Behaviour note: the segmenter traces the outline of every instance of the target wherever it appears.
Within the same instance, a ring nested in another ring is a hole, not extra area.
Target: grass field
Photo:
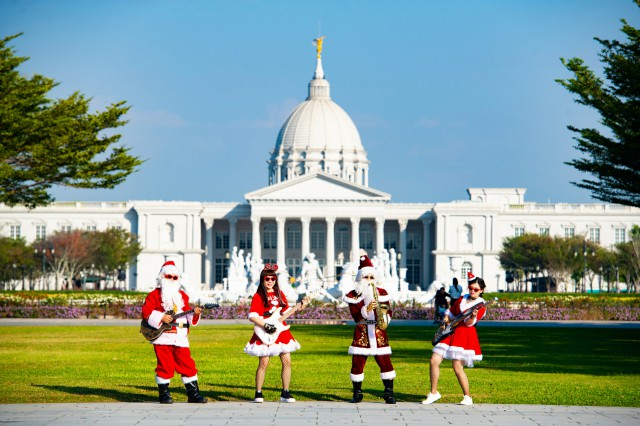
[[[475,403],[623,406],[640,407],[640,330],[565,328],[486,328],[479,330],[485,360],[468,370],[472,395]],[[113,401],[156,401],[157,395],[154,379],[155,357],[151,345],[142,338],[136,327],[120,326],[15,327],[1,327],[3,335],[0,345],[0,403],[108,402]],[[346,352],[354,329],[348,326],[293,325],[292,330],[303,349],[293,354],[292,394],[299,400],[347,400],[351,398],[350,357]],[[241,351],[251,335],[251,326],[199,326],[191,331],[191,349],[199,370],[200,388],[210,400],[247,400],[253,398],[256,358],[248,356]],[[428,386],[428,364],[435,327],[392,326],[388,330],[393,351],[392,359],[398,376],[395,382],[396,398],[400,401],[419,401],[424,399]],[[442,365],[440,389],[444,403],[459,402],[461,393],[449,362]],[[382,385],[377,366],[372,358],[365,369],[364,400],[379,401],[382,396]],[[265,400],[277,400],[280,387],[280,360],[276,357],[271,360],[264,388]],[[171,385],[175,401],[187,400],[181,382],[176,376]]]

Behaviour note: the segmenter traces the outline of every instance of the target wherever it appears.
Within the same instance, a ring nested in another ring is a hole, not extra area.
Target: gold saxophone
[[[387,323],[386,317],[389,306],[385,304],[386,305],[381,305],[378,300],[378,292],[374,282],[369,283],[372,287],[373,297],[376,303],[376,310],[377,326],[382,330],[386,330],[388,326],[388,321]]]

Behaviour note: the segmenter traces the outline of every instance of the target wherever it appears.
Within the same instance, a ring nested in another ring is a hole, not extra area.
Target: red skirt
[[[463,360],[467,367],[473,367],[475,361],[481,361],[483,357],[475,325],[470,327],[462,324],[455,329],[454,333],[441,341],[434,347],[433,352],[442,356],[446,359],[456,359]]]

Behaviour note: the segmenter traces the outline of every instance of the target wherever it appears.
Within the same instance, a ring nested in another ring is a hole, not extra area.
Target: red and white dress
[[[462,321],[455,329],[453,334],[447,337],[433,347],[433,352],[442,356],[446,359],[456,359],[463,360],[467,367],[473,367],[475,361],[481,361],[483,357],[475,325],[486,313],[486,308],[479,308],[477,316],[472,325],[468,325]],[[457,300],[454,304],[445,314],[451,319],[453,319],[462,313],[471,309],[485,301],[480,297],[472,301],[468,294]]]
[[[256,356],[260,357],[267,356],[273,356],[293,352],[301,348],[300,344],[296,341],[289,330],[284,330],[279,335],[275,343],[268,345],[264,344],[254,332],[250,340],[244,348],[244,352],[252,356]],[[281,291],[281,298],[283,302],[283,307],[279,302],[274,292],[268,293],[268,307],[265,307],[262,296],[257,292],[253,298],[248,318],[268,318],[277,308],[282,307],[281,315],[286,312],[289,308],[285,295]]]

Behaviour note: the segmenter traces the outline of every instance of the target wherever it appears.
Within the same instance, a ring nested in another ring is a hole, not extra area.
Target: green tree
[[[0,279],[3,288],[14,289],[19,286],[24,287],[21,289],[26,290],[25,277],[26,279],[26,271],[33,271],[35,265],[35,261],[33,257],[33,248],[26,244],[25,240],[21,238],[17,239],[6,237],[0,237]]]
[[[114,285],[119,271],[124,270],[129,263],[136,258],[142,250],[142,247],[136,236],[122,229],[110,228],[103,232],[94,232],[91,236],[91,243],[94,248],[91,258],[91,263],[95,265],[97,270],[109,281]]]
[[[569,130],[578,134],[574,139],[579,143],[575,148],[587,156],[566,163],[580,171],[591,175],[591,178],[571,183],[577,186],[591,191],[593,197],[599,200],[633,206],[640,206],[640,31],[621,19],[623,25],[621,31],[627,36],[627,42],[594,38],[603,47],[599,54],[607,84],[600,78],[579,58],[561,59],[566,68],[574,74],[573,78],[555,80],[570,92],[578,96],[576,102],[595,109],[601,117],[600,123],[609,129],[606,134],[595,128],[580,129],[570,125]],[[633,1],[640,7],[640,0]]]
[[[48,204],[55,200],[48,191],[55,185],[82,188],[113,188],[124,181],[142,162],[139,158],[129,155],[128,148],[115,145],[122,136],[111,131],[127,123],[122,118],[130,108],[122,101],[113,104],[101,112],[89,113],[89,100],[77,91],[65,99],[51,100],[46,96],[58,83],[46,77],[37,74],[27,78],[19,74],[18,67],[29,58],[16,56],[14,49],[7,44],[21,34],[0,39],[0,202],[9,205],[24,205],[31,208]]]

